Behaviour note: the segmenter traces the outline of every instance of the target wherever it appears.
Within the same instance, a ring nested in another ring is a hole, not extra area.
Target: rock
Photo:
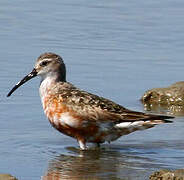
[[[167,105],[184,106],[184,81],[179,82],[175,83],[168,87],[164,88],[156,88],[146,91],[142,97],[141,100],[143,103],[156,104]]]
[[[161,170],[153,173],[149,178],[151,180],[184,180],[184,169],[180,169],[178,170],[173,171],[167,170]]]
[[[18,179],[14,177],[9,174],[0,174],[0,180],[18,180]]]
[[[164,111],[169,111],[170,113],[168,114],[180,115],[184,115],[184,81],[183,81],[172,84],[171,86],[164,88],[154,88],[145,92],[143,96],[142,95],[141,100],[144,106],[144,109],[147,111],[155,111],[158,113],[160,110],[160,113],[166,112]]]

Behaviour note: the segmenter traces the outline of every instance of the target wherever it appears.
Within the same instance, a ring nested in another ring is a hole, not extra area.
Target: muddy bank
[[[144,110],[147,111],[154,111],[157,113],[166,113],[171,115],[182,116],[184,115],[184,81],[180,82],[178,82],[168,87],[164,88],[154,88],[145,92],[141,99],[140,99],[144,107]]]
[[[178,170],[173,171],[167,170],[161,170],[153,173],[149,178],[151,180],[184,180],[184,169],[180,169]]]
[[[0,180],[18,180],[18,179],[14,177],[9,174],[0,174]]]
[[[145,105],[145,103],[154,104],[167,105],[184,106],[184,81],[179,82],[175,83],[168,87],[162,88],[154,88],[145,92],[143,96],[142,95],[141,100]]]

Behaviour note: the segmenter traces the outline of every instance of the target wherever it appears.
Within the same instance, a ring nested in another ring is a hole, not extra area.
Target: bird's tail
[[[172,121],[166,119],[171,119],[175,117],[167,116],[153,115],[152,118],[142,120],[131,122],[122,122],[118,124],[116,124],[116,128],[118,128],[121,133],[119,134],[124,135],[125,135],[133,132],[139,130],[143,130],[154,127],[156,125],[162,124],[165,123],[172,123]]]

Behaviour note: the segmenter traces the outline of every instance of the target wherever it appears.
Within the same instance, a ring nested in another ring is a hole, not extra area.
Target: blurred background
[[[167,86],[177,81],[183,80],[184,26],[183,20],[184,16],[184,2],[180,0],[145,1],[141,0],[123,1],[104,0],[98,1],[73,0],[39,1],[34,0],[28,1],[19,0],[5,1],[0,0],[0,50],[1,54],[0,59],[0,164],[0,172],[9,173],[20,179],[27,179],[31,180],[51,178],[74,179],[146,179],[153,171],[163,168],[169,168],[174,169],[183,167],[184,155],[184,146],[183,137],[184,121],[183,116],[177,116],[172,124],[166,124],[141,132],[137,132],[121,138],[109,145],[105,144],[100,151],[80,152],[76,140],[59,133],[51,127],[43,112],[38,92],[39,84],[39,78],[34,79],[17,90],[10,98],[6,98],[7,93],[21,78],[31,71],[37,57],[43,52],[53,52],[62,56],[67,66],[67,80],[80,88],[110,99],[132,110],[145,111],[139,100],[145,91],[150,88]],[[165,114],[170,114],[166,110]]]

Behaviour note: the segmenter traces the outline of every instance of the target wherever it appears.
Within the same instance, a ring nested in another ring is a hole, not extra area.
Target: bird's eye
[[[41,65],[42,67],[47,65],[49,62],[50,61],[43,61],[40,63],[40,67]]]

